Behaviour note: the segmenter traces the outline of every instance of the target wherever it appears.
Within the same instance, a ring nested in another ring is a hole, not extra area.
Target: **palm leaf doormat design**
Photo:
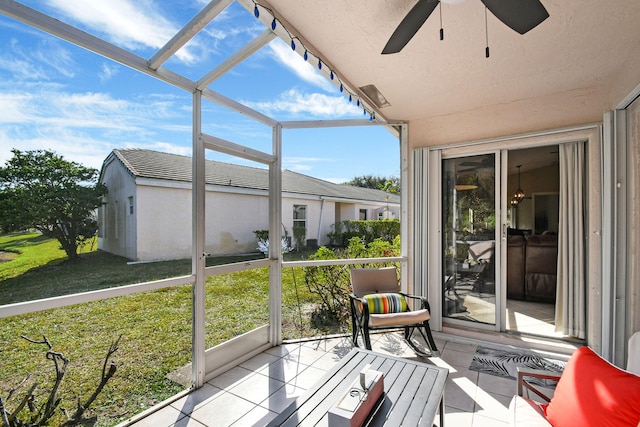
[[[564,361],[543,358],[537,355],[529,353],[523,353],[494,349],[478,346],[469,369],[488,374],[506,378],[516,379],[517,375],[517,367],[523,367],[537,369],[541,369],[556,372],[562,372],[566,364]],[[533,379],[529,382],[543,386],[554,387],[557,381],[549,380],[541,380]]]

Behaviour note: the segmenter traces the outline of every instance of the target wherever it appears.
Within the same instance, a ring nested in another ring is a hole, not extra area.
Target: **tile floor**
[[[495,287],[491,281],[484,282],[480,287],[482,293],[478,289],[478,279],[470,275],[454,281],[454,285],[447,290],[447,298],[452,304],[452,312],[449,313],[449,317],[494,325],[496,321],[495,296]],[[532,334],[552,338],[562,338],[562,332],[555,332],[555,303],[544,303],[507,299],[506,330],[521,333]]]
[[[346,338],[334,338],[323,340],[297,343],[271,348],[208,382],[204,387],[178,400],[135,423],[134,427],[157,426],[264,426],[297,397],[316,382],[352,348],[350,340]],[[441,353],[440,357],[428,358],[429,362],[449,369],[450,373],[445,391],[445,425],[456,427],[506,426],[508,418],[507,410],[510,401],[516,390],[515,380],[505,379],[469,370],[476,345],[446,340],[436,334],[436,342]],[[405,357],[416,358],[415,352],[407,346],[398,332],[372,336],[374,351]]]

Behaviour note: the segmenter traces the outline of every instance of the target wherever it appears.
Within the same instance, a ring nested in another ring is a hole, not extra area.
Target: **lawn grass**
[[[14,258],[9,262],[0,264],[0,281],[20,276],[31,269],[59,263],[66,259],[66,254],[60,247],[59,242],[45,237],[40,234],[34,233],[16,233],[7,235],[0,235],[0,250],[19,255]],[[0,301],[4,301],[1,297]]]
[[[29,384],[37,380],[41,391],[52,383],[53,367],[44,357],[46,348],[26,342],[21,334],[37,340],[46,335],[56,350],[65,354],[71,361],[60,394],[63,399],[63,406],[72,411],[77,396],[86,399],[98,382],[103,359],[111,342],[121,335],[120,348],[113,358],[119,369],[94,404],[97,426],[112,425],[125,418],[132,416],[180,391],[183,387],[165,378],[167,374],[185,365],[191,358],[191,285],[182,285],[165,289],[0,319],[0,397],[6,398],[10,389],[20,383],[28,374],[32,374]],[[24,235],[0,236],[0,249],[22,252],[14,259],[0,265],[0,302],[19,301],[23,298],[34,299],[189,274],[192,265],[189,260],[129,265],[126,259],[95,251],[83,254],[79,262],[63,262],[63,258],[48,256],[40,267],[36,261],[25,262],[22,257],[37,259],[34,254],[54,252],[51,248],[58,245],[38,235]],[[268,268],[262,268],[207,278],[205,344],[211,347],[268,322]],[[302,268],[283,270],[283,335],[285,339],[318,335],[328,332],[316,329],[310,322],[309,314],[317,300],[306,288]],[[10,410],[16,403],[15,398],[6,403]],[[17,274],[14,262],[22,266],[22,273]],[[52,425],[59,424],[63,419],[61,413]],[[300,309],[304,312],[302,323],[299,318]]]

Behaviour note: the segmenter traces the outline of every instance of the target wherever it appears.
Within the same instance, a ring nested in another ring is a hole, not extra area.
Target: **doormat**
[[[495,349],[478,346],[469,369],[488,374],[506,378],[517,379],[517,367],[523,367],[537,369],[541,369],[556,372],[563,372],[566,362],[558,360],[543,358],[537,355],[529,353],[521,353]],[[528,381],[534,384],[546,387],[555,387],[556,381],[552,380],[528,378]]]

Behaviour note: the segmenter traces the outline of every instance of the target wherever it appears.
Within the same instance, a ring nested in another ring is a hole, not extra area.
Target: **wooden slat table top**
[[[372,364],[371,369],[383,372],[385,393],[379,409],[373,418],[368,421],[369,426],[432,426],[438,408],[443,408],[442,402],[448,370],[422,362],[381,354],[366,350],[355,348],[348,354],[312,388],[308,390],[288,406],[269,426],[328,426],[328,411],[338,400],[357,377],[365,364]]]

